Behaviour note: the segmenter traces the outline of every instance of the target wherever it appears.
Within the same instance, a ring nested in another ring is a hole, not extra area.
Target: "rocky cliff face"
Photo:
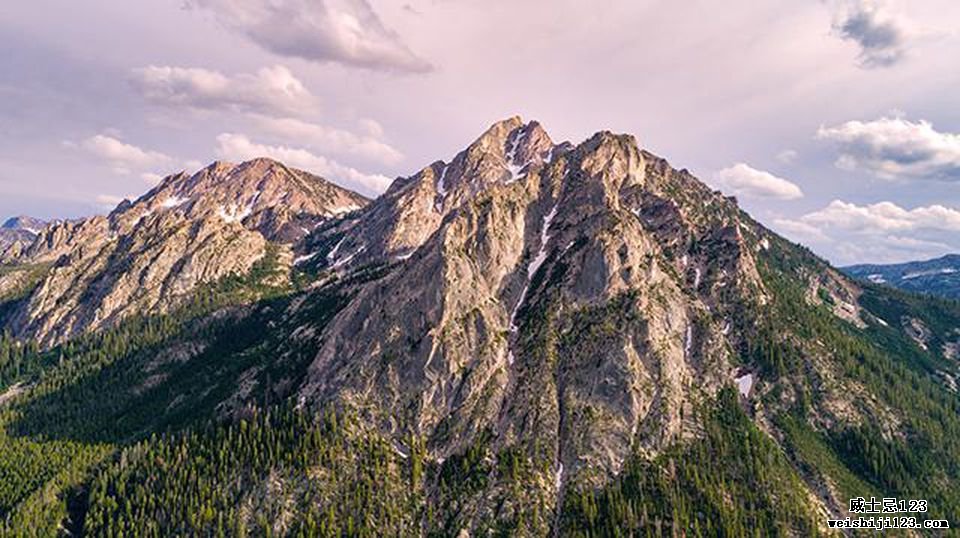
[[[550,504],[567,480],[599,480],[617,473],[635,448],[653,455],[676,441],[697,435],[692,409],[734,379],[746,329],[769,298],[754,258],[775,237],[740,211],[734,202],[639,147],[633,137],[603,132],[578,145],[554,144],[539,125],[513,118],[497,124],[449,163],[437,162],[409,178],[398,180],[383,197],[354,215],[318,231],[308,242],[316,248],[314,264],[343,273],[363,264],[391,264],[388,276],[364,288],[317,338],[320,348],[301,393],[302,402],[342,402],[399,439],[408,434],[426,437],[431,453],[441,460],[491,437],[494,452],[519,448],[540,451],[546,461],[538,494]],[[468,503],[464,518],[482,518],[483,498],[505,494],[493,487]]]
[[[35,240],[6,262],[21,265],[53,264],[47,275],[12,317],[10,326],[19,338],[35,338],[46,344],[57,342],[83,331],[103,327],[134,314],[164,311],[182,302],[199,284],[212,282],[228,275],[245,273],[266,254],[268,244],[286,245],[280,249],[281,264],[291,265],[291,246],[325,219],[360,208],[368,202],[365,198],[311,175],[265,158],[236,165],[217,162],[192,175],[175,174],[134,202],[125,201],[107,216],[54,224],[40,231]]]
[[[304,470],[273,466],[257,477],[271,488],[236,482],[245,497],[276,507],[278,533],[319,508],[326,520],[347,520],[358,512],[345,498],[393,518],[376,531],[396,530],[401,513],[404,534],[612,535],[623,527],[630,533],[744,534],[760,527],[776,535],[810,535],[829,514],[844,518],[850,496],[931,492],[943,514],[956,513],[960,427],[955,393],[960,372],[960,307],[853,281],[801,247],[778,237],[687,172],[640,148],[632,136],[601,132],[579,144],[554,143],[539,124],[512,118],[493,126],[462,152],[401,179],[373,203],[270,161],[213,166],[193,176],[175,175],[137,201],[123,204],[108,216],[50,226],[17,258],[37,272],[53,267],[14,313],[19,332],[54,342],[82,330],[104,327],[132,313],[169,309],[202,283],[249,269],[270,248],[308,284],[290,295],[186,320],[162,343],[143,337],[131,353],[87,366],[100,373],[71,388],[46,375],[21,406],[28,434],[101,435],[116,423],[139,435],[214,417],[255,417],[259,410],[296,402],[298,422],[344,424],[343,434],[376,451],[355,475],[332,461],[303,456]],[[30,280],[15,270],[0,273],[0,320],[4,294]],[[64,369],[86,364],[84,354],[67,358]],[[391,500],[383,508],[367,503],[382,492]],[[195,485],[193,469],[180,475]]]

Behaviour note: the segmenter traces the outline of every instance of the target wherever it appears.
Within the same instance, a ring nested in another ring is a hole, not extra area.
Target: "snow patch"
[[[514,308],[510,319],[509,328],[511,332],[517,332],[517,327],[515,323],[517,314],[524,303],[527,294],[529,290],[530,281],[545,261],[547,256],[547,246],[551,237],[549,233],[549,229],[552,222],[556,215],[559,203],[557,202],[543,220],[543,226],[541,232],[541,241],[539,250],[537,254],[531,261],[527,269],[527,282]]]
[[[513,350],[508,349],[507,360],[507,361],[509,365],[513,365],[515,360],[515,357],[512,351]]]
[[[299,265],[308,261],[314,258],[319,253],[315,252],[314,253],[297,257],[294,261],[294,265]]]
[[[881,284],[886,283],[886,280],[883,275],[879,274],[871,274],[866,277],[869,281],[877,284]]]
[[[510,182],[515,181],[525,176],[522,171],[526,165],[526,163],[520,165],[516,164],[517,151],[522,141],[526,135],[525,128],[521,128],[513,135],[510,147],[506,155],[506,162],[507,168],[511,175]]]
[[[356,210],[361,207],[353,203],[348,205],[340,206],[330,209],[329,212],[334,216],[343,214],[351,212]]]
[[[550,239],[549,228],[556,215],[559,203],[553,205],[553,209],[543,218],[543,227],[541,233],[541,243],[538,253],[528,267],[528,278],[532,278],[545,260],[547,255],[547,245]]]
[[[346,239],[346,235],[340,239],[340,240],[326,256],[329,261],[334,260],[341,246]]]
[[[365,250],[366,246],[365,245],[360,247],[357,251],[347,256],[346,257],[335,262],[332,267],[337,268],[342,266],[350,262],[354,258]]]
[[[743,375],[734,379],[735,383],[737,384],[739,393],[746,398],[749,398],[752,387],[754,383],[754,378],[752,373],[747,373]]]
[[[943,268],[931,270],[923,271],[912,272],[904,274],[901,278],[901,280],[907,280],[925,276],[940,274],[952,274],[957,272],[956,268],[949,267],[947,268]]]
[[[700,267],[694,267],[694,288],[695,290],[699,289],[701,281],[702,272]]]
[[[562,483],[564,471],[564,467],[562,462],[560,462],[555,477],[555,484],[558,491],[562,487]]]
[[[693,330],[692,325],[688,325],[685,335],[684,352],[685,356],[689,357],[692,348],[693,338]]]
[[[519,298],[511,314],[509,325],[509,330],[514,333],[517,332],[518,328],[516,325],[516,317],[521,307],[524,303],[527,294],[529,289],[529,281],[525,286],[521,293]]]
[[[228,208],[222,205],[218,206],[218,214],[226,223],[241,222],[252,214],[252,205],[248,205],[241,210],[237,206],[232,205]]]
[[[436,212],[441,212],[443,204],[449,192],[449,187],[446,182],[446,177],[450,166],[445,164],[440,176],[437,181],[435,189],[437,193],[438,199],[435,205]]]
[[[189,198],[185,198],[177,196],[171,196],[166,199],[161,205],[165,208],[173,208],[181,205],[189,201]]]

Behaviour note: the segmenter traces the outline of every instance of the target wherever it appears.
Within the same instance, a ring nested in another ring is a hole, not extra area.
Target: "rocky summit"
[[[96,535],[150,528],[161,535],[615,536],[828,535],[825,520],[850,516],[849,498],[926,498],[934,518],[960,513],[960,405],[957,394],[960,306],[850,279],[805,249],[776,235],[692,174],[641,148],[633,136],[602,131],[577,144],[554,141],[539,123],[512,118],[496,123],[460,153],[397,180],[372,202],[301,171],[264,159],[237,165],[216,163],[193,175],[176,174],[136,201],[123,203],[107,216],[49,225],[7,261],[0,280],[21,291],[0,299],[5,329],[0,367],[6,431],[52,452],[68,442],[72,452],[47,482],[20,480],[17,501],[0,500],[9,529],[24,521]]]
[[[236,165],[218,161],[192,175],[181,173],[172,175],[137,200],[121,202],[109,215],[56,223],[38,231],[31,242],[3,260],[10,265],[30,267],[50,266],[37,286],[9,318],[9,327],[15,336],[52,344],[92,329],[109,326],[133,314],[165,311],[179,303],[201,284],[213,282],[229,275],[246,273],[267,254],[269,245],[278,245],[284,264],[291,265],[291,246],[321,222],[364,206],[368,200],[315,176],[268,159],[259,159]]]

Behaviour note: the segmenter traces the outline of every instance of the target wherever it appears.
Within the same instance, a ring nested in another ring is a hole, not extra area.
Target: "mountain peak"
[[[35,232],[47,224],[39,219],[24,215],[20,215],[7,219],[0,227],[7,230],[23,230]]]

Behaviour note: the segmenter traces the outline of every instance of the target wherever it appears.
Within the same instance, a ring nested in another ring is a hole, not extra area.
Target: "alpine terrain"
[[[870,264],[856,265],[843,268],[844,272],[856,278],[864,279],[877,284],[884,284],[915,293],[922,293],[955,299],[960,298],[960,255],[951,254],[935,259],[894,264]]]
[[[194,174],[174,174],[137,200],[123,202],[108,215],[49,224],[5,249],[0,273],[0,517],[4,535],[175,536],[790,536],[830,534],[826,519],[847,517],[851,497],[926,499],[925,518],[948,519],[960,515],[960,305],[854,279],[772,232],[688,172],[641,148],[634,137],[604,131],[576,144],[554,141],[540,124],[515,117],[496,123],[459,154],[427,165],[371,201],[315,176],[264,158],[236,165],[218,162]]]

